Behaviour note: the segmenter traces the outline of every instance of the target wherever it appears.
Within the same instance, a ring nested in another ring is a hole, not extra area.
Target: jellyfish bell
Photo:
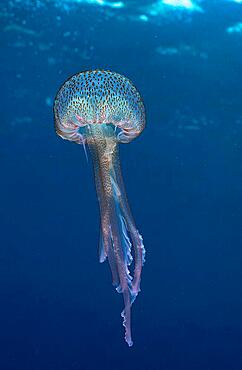
[[[55,128],[58,135],[64,139],[88,146],[92,155],[95,181],[100,210],[100,235],[99,260],[103,263],[107,257],[112,274],[113,284],[118,292],[123,294],[124,308],[122,314],[125,331],[125,339],[129,346],[133,344],[131,336],[131,307],[140,289],[141,272],[144,261],[145,251],[142,238],[137,229],[128,203],[120,165],[118,147],[118,143],[128,143],[141,134],[145,126],[145,109],[140,95],[131,81],[119,74],[109,71],[96,70],[79,73],[69,78],[61,87],[56,96],[54,104]],[[134,265],[131,275],[129,267],[134,259]]]
[[[145,126],[145,112],[143,103],[140,95],[131,81],[117,73],[99,70],[93,71],[81,72],[71,77],[62,85],[57,94],[54,105],[55,121],[55,126],[57,134],[63,138],[72,141],[82,144],[88,134],[83,128],[90,125],[99,124],[106,125],[111,124],[118,129],[116,133],[117,142],[128,143],[141,134]]]

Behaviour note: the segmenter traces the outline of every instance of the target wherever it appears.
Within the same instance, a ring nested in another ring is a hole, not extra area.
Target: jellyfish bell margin
[[[78,73],[68,79],[61,87],[56,96],[54,104],[55,128],[57,135],[64,139],[83,145],[87,144],[92,156],[95,182],[100,211],[100,226],[99,259],[101,263],[108,259],[112,275],[113,284],[118,292],[123,294],[124,308],[121,314],[125,331],[125,339],[130,347],[133,343],[131,333],[131,307],[140,289],[141,272],[145,259],[145,251],[142,237],[136,227],[128,202],[121,170],[118,147],[119,143],[129,143],[142,132],[145,126],[145,111],[143,102],[137,90],[130,80],[115,72],[100,70],[96,70]],[[130,264],[134,264],[131,277]]]

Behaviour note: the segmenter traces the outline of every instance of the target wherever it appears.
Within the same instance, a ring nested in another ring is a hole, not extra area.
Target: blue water
[[[1,170],[0,197],[0,370],[7,370],[209,370],[242,370],[242,227],[242,117],[241,113],[242,49],[242,1],[217,0],[197,1],[182,0],[70,1],[32,1],[2,0],[0,6],[1,52],[0,156]],[[147,254],[142,277],[141,291],[132,309],[133,348],[128,348],[124,340],[120,314],[123,305],[122,298],[112,287],[108,264],[98,264],[99,213],[93,178],[91,162],[87,163],[82,147],[59,139],[54,132],[52,103],[59,86],[73,73],[94,68],[111,69],[132,79],[144,99],[147,115],[147,126],[141,136],[129,144],[120,145],[123,174],[132,210],[138,227],[143,236]]]

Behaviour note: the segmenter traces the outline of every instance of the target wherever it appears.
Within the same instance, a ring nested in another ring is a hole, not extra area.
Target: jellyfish
[[[125,339],[128,345],[132,347],[131,324],[131,307],[140,289],[141,272],[145,259],[145,251],[142,237],[136,227],[128,202],[120,165],[118,143],[128,143],[141,134],[145,126],[145,109],[140,95],[131,81],[119,74],[106,70],[91,70],[73,75],[61,86],[55,98],[54,109],[55,129],[57,134],[62,138],[88,147],[93,161],[94,174],[96,189],[100,210],[100,228],[99,259],[101,263],[108,259],[112,275],[113,284],[118,292],[123,294],[124,308],[121,314],[125,331]],[[135,263],[131,266],[133,258]]]

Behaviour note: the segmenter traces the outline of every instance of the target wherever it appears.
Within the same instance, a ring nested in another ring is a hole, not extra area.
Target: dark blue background
[[[152,1],[125,1],[126,7],[120,9],[84,4],[61,5],[57,2],[2,1],[0,14],[1,42],[1,86],[0,159],[1,167],[0,198],[0,370],[69,370],[73,369],[148,370],[242,370],[242,226],[242,120],[241,116],[242,34],[225,32],[227,28],[242,20],[242,5],[221,0],[200,2],[203,12],[190,12],[173,8],[167,13],[149,17],[147,22],[138,19]],[[134,304],[132,321],[134,345],[131,349],[124,343],[120,314],[123,304],[121,295],[116,294],[112,286],[108,264],[98,264],[99,211],[95,192],[91,163],[87,164],[81,147],[64,141],[57,137],[53,128],[52,102],[56,92],[63,81],[76,72],[93,68],[107,68],[125,75],[133,81],[143,97],[147,112],[147,126],[142,136],[129,145],[122,145],[120,149],[124,177],[131,206],[139,229],[143,235],[147,254],[142,280],[142,291]],[[177,49],[173,55],[167,48]]]

